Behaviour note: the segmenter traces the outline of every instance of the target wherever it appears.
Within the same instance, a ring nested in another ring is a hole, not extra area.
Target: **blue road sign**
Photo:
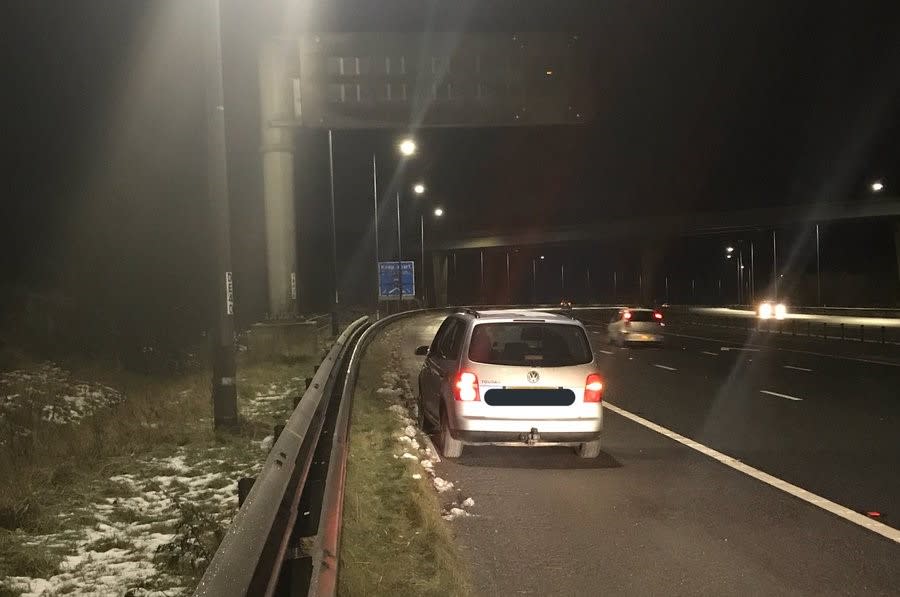
[[[379,298],[383,300],[399,300],[401,296],[400,277],[398,270],[398,265],[402,264],[402,297],[412,299],[415,295],[415,284],[414,261],[403,261],[399,263],[396,261],[386,261],[384,262],[379,262]]]

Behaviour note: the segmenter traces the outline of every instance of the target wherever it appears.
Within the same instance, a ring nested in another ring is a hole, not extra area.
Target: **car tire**
[[[442,405],[440,413],[439,446],[438,446],[442,456],[446,458],[457,458],[461,456],[463,448],[463,442],[452,437],[449,427],[449,418],[445,409]]]
[[[599,439],[594,441],[581,443],[576,449],[576,453],[581,458],[595,458],[599,456],[601,449],[601,443]]]
[[[419,394],[417,402],[417,424],[420,430],[427,435],[434,433],[434,426],[428,419],[425,414],[424,401],[424,397],[420,385],[419,390]]]

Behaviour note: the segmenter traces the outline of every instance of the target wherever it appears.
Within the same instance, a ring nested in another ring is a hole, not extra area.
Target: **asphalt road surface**
[[[602,454],[597,460],[579,460],[569,448],[523,448],[467,446],[461,459],[438,463],[438,474],[462,487],[475,501],[474,516],[454,520],[457,536],[470,561],[478,595],[897,595],[900,590],[900,544],[770,485],[607,409]],[[606,344],[605,325],[589,326],[589,333],[607,382],[606,402],[854,511],[880,513],[879,520],[897,529],[900,517],[900,361],[855,355],[830,356],[827,342],[777,347],[759,339],[730,338],[721,330],[712,338],[703,327],[671,327],[664,348],[620,349]],[[423,315],[402,322],[404,364],[415,377],[423,359],[413,355],[416,346],[429,343],[443,316]]]

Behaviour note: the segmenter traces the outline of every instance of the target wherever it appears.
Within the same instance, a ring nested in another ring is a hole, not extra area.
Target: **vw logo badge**
[[[536,371],[532,370],[527,373],[527,378],[528,382],[533,384],[537,383],[540,379],[540,374]]]

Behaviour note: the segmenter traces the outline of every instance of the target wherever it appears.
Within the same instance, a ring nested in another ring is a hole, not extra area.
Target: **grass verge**
[[[427,479],[412,479],[407,462],[396,458],[397,419],[388,409],[388,399],[375,391],[380,387],[382,373],[392,367],[391,348],[399,338],[396,331],[389,328],[370,344],[365,354],[355,392],[340,557],[339,594],[343,596],[382,595],[464,596],[470,594],[470,583],[466,566],[455,544],[452,532],[441,516],[441,507],[437,496]]]

